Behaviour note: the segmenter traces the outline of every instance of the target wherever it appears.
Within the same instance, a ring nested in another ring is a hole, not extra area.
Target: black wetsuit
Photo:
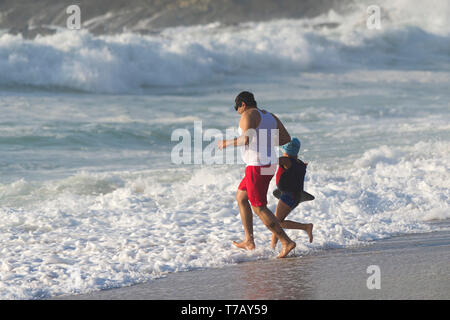
[[[306,172],[306,165],[302,160],[286,157],[282,157],[289,159],[292,165],[286,170],[280,165],[276,174],[277,189],[273,193],[275,197],[279,198],[293,209],[301,202],[304,201],[313,200],[315,197],[303,191],[304,184],[304,180]]]

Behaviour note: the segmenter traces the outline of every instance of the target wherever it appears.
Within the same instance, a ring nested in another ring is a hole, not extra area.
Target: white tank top
[[[277,120],[268,112],[264,113],[257,109],[261,117],[261,121],[253,134],[249,133],[250,140],[248,145],[245,145],[242,153],[243,161],[249,166],[264,166],[276,161],[276,156],[274,146],[272,142],[272,135],[275,133],[271,130],[277,129]],[[238,131],[241,136],[242,134],[242,129],[239,127]]]

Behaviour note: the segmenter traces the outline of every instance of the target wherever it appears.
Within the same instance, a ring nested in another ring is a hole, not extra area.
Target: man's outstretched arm
[[[239,125],[242,130],[242,135],[233,139],[218,141],[218,148],[221,150],[229,146],[237,146],[248,145],[249,143],[249,136],[247,132],[251,127],[251,123],[250,118],[248,115],[244,114],[241,118]]]

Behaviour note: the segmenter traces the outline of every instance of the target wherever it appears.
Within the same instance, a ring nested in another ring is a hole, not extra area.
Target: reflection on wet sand
[[[246,263],[241,265],[233,280],[239,283],[243,289],[243,295],[240,299],[265,299],[269,300],[280,299],[312,299],[314,295],[314,284],[306,279],[311,279],[311,270],[314,266],[315,256],[306,256],[304,257],[297,257],[280,260]]]

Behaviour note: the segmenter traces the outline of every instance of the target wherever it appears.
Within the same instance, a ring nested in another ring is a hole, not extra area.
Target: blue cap
[[[292,138],[292,140],[288,143],[282,146],[281,145],[281,150],[285,153],[291,156],[297,156],[300,149],[301,143],[299,139],[297,138]]]

